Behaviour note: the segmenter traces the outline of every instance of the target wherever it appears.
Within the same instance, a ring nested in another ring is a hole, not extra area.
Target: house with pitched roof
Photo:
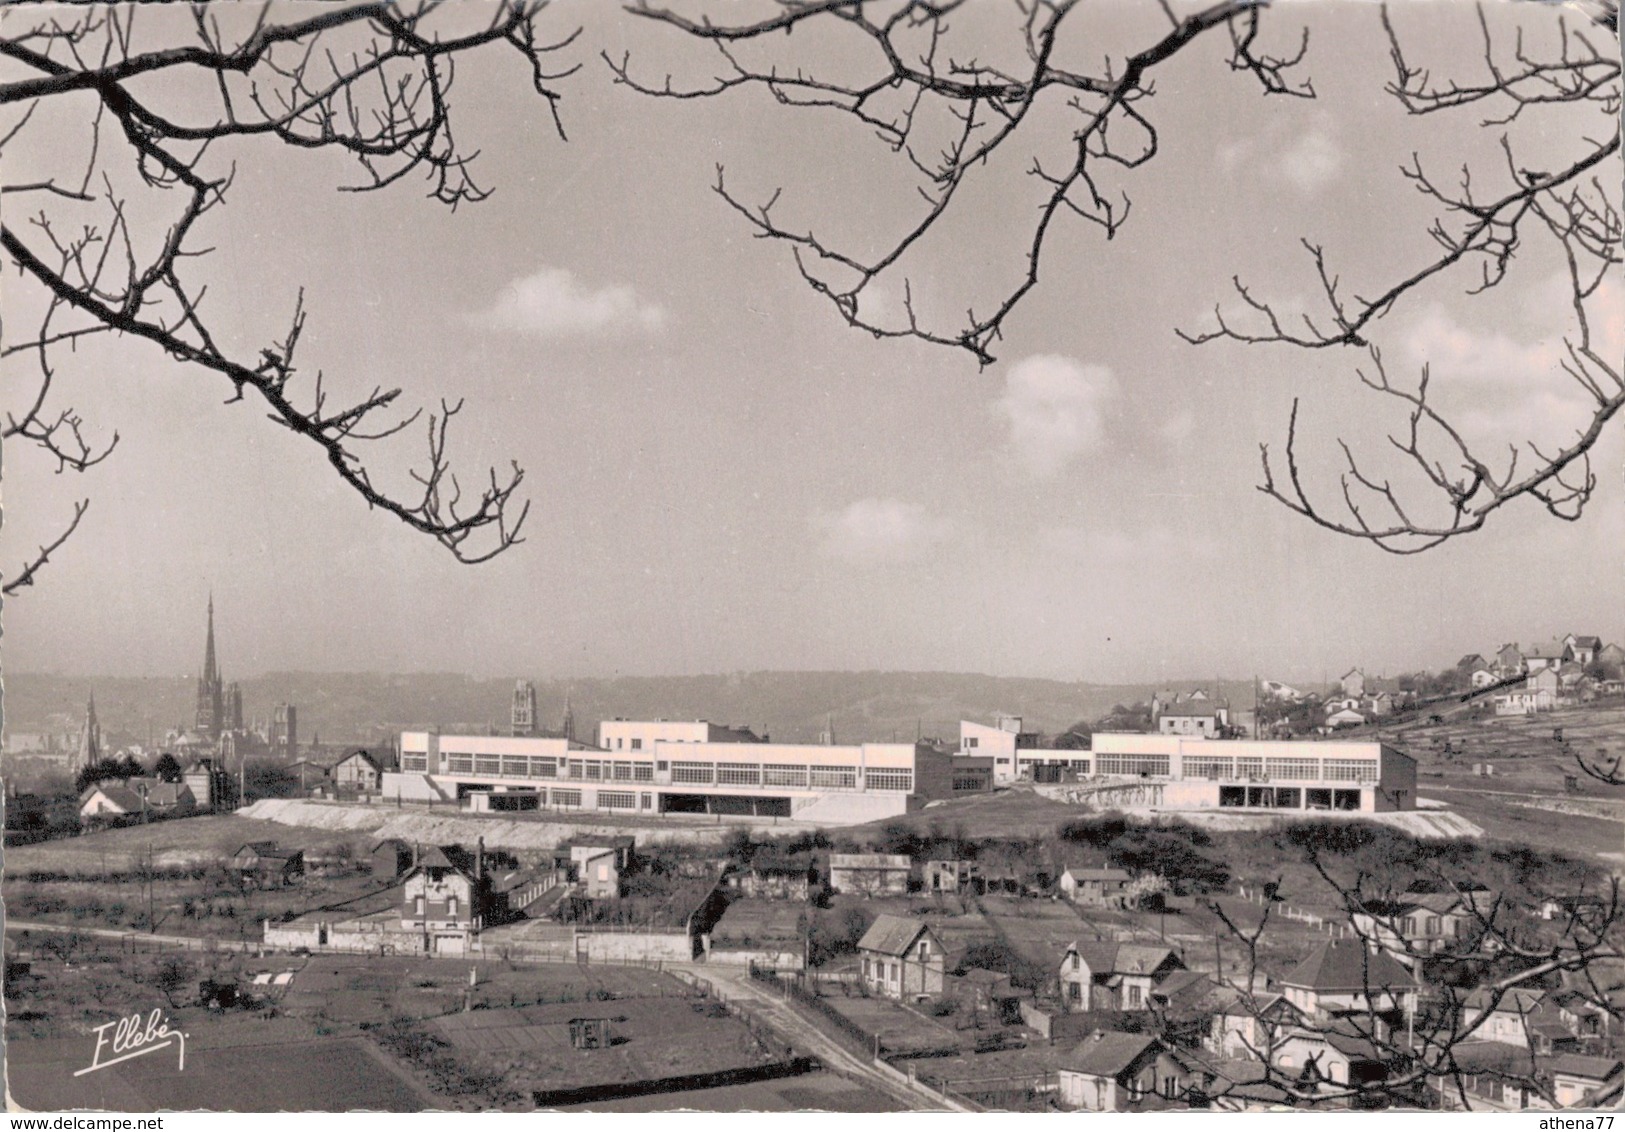
[[[379,760],[366,750],[357,748],[351,751],[332,765],[331,773],[332,780],[336,786],[366,793],[378,792],[384,769]]]
[[[911,1000],[940,996],[945,986],[946,953],[943,943],[929,925],[915,919],[882,913],[857,944],[863,985],[870,993],[890,998]]]
[[[1284,1036],[1274,1051],[1273,1063],[1280,1072],[1295,1079],[1298,1086],[1304,1088],[1324,1087],[1329,1089],[1380,1083],[1410,1065],[1410,1057],[1402,1051],[1403,1033],[1397,1037],[1380,1023],[1374,1026],[1349,1019],[1340,1019],[1327,1024],[1295,1029]]]
[[[1366,693],[1366,677],[1362,670],[1355,667],[1341,677],[1339,683],[1344,696],[1359,699],[1363,698]]]
[[[1480,988],[1468,996],[1460,1008],[1463,1024],[1471,1024],[1478,1019],[1466,1036],[1470,1039],[1503,1043],[1546,1055],[1579,1049],[1580,1018],[1562,1007],[1555,993],[1547,990],[1520,987],[1508,990],[1497,998],[1488,988]]]
[[[81,821],[88,823],[113,821],[143,814],[146,808],[146,802],[142,795],[127,785],[111,780],[107,780],[89,786],[80,797],[79,810]]]
[[[1176,953],[1165,946],[1100,942],[1073,942],[1064,951],[1058,971],[1061,997],[1068,1011],[1107,1010],[1136,1011],[1149,1009],[1156,986],[1167,975],[1184,969],[1184,964]]]
[[[1057,1071],[1058,1089],[1063,1106],[1076,1110],[1096,1112],[1117,1112],[1173,1107],[1186,1101],[1193,1084],[1200,1080],[1193,1061],[1152,1035],[1096,1030],[1080,1042]]]
[[[1561,1108],[1600,1108],[1617,1106],[1621,1100],[1622,1083],[1625,1079],[1625,1063],[1617,1056],[1588,1056],[1570,1053],[1557,1056],[1545,1067],[1551,1078],[1554,1098]]]
[[[1571,633],[1564,638],[1563,643],[1570,649],[1573,661],[1583,666],[1591,664],[1597,657],[1603,646],[1599,637],[1587,635],[1578,635]]]
[[[830,885],[835,892],[870,896],[907,894],[913,864],[907,855],[870,853],[852,854],[834,853],[830,859]]]
[[[259,841],[243,845],[232,857],[231,866],[243,884],[261,888],[284,887],[295,883],[305,874],[304,853],[299,850],[282,850],[272,841]]]
[[[621,894],[623,876],[632,869],[635,839],[628,835],[602,837],[583,836],[570,839],[560,846],[560,854],[567,850],[569,855],[569,869],[576,883],[580,885],[584,895],[596,899],[613,899]]]
[[[1482,1111],[1511,1112],[1551,1108],[1540,1094],[1539,1083],[1540,1070],[1535,1057],[1528,1049],[1493,1041],[1467,1040],[1453,1045],[1450,1055],[1456,1072],[1428,1076],[1430,1088],[1436,1092],[1440,1108],[1449,1111]]]
[[[1360,936],[1408,965],[1413,964],[1417,957],[1431,955],[1469,944],[1482,932],[1494,898],[1489,893],[1481,891],[1435,893],[1407,892],[1393,900],[1370,900],[1351,916],[1352,926]]]
[[[1221,988],[1217,995],[1209,1033],[1202,1043],[1210,1052],[1225,1058],[1251,1060],[1261,1065],[1265,1059],[1272,1059],[1275,1050],[1286,1035],[1307,1022],[1306,1014],[1282,995],[1274,992],[1244,993],[1231,988]]]
[[[1517,642],[1504,644],[1497,653],[1497,665],[1503,677],[1523,673],[1525,664],[1524,655]]]
[[[1153,722],[1157,733],[1218,738],[1229,725],[1230,711],[1228,701],[1209,698],[1204,692],[1199,699],[1194,696],[1179,700],[1153,700]]]
[[[1083,907],[1123,907],[1127,890],[1133,879],[1132,874],[1120,869],[1091,866],[1070,866],[1062,872],[1058,882],[1058,887],[1063,897]]]
[[[477,931],[480,925],[479,878],[452,860],[443,848],[429,845],[419,853],[417,863],[408,872],[402,882],[402,927],[429,932],[458,932]]]
[[[1602,665],[1607,675],[1612,679],[1616,680],[1625,675],[1625,647],[1614,642],[1601,647],[1598,651],[1595,660]]]
[[[1340,1015],[1413,1015],[1416,1009],[1419,985],[1413,974],[1382,950],[1370,950],[1359,940],[1332,940],[1319,946],[1279,982],[1288,1001],[1312,1019],[1323,1019]]]
[[[1538,645],[1533,646],[1523,654],[1527,671],[1532,674],[1547,668],[1558,668],[1574,659],[1573,651],[1564,641],[1555,640]]]

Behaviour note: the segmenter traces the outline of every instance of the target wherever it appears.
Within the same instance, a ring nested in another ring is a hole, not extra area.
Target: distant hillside
[[[840,672],[757,672],[685,677],[627,677],[537,682],[539,705],[546,726],[558,727],[568,695],[581,737],[590,739],[597,720],[614,717],[692,719],[750,726],[780,741],[814,741],[832,716],[837,741],[880,741],[911,738],[917,733],[957,739],[960,718],[991,722],[1001,711],[1022,716],[1028,729],[1057,734],[1079,720],[1097,720],[1117,704],[1149,699],[1153,685],[1103,685],[951,673]],[[317,733],[324,742],[381,742],[395,731],[435,726],[448,731],[506,727],[514,679],[476,679],[454,674],[272,673],[242,680],[245,717],[263,719],[280,700],[297,704],[301,742]],[[6,732],[77,731],[87,696],[94,691],[99,718],[110,743],[146,742],[149,729],[161,740],[165,730],[192,719],[195,682],[187,678],[93,678],[9,673],[4,683]],[[1239,708],[1251,708],[1251,682],[1224,683],[1219,690]],[[1211,685],[1211,679],[1173,683],[1181,690]]]

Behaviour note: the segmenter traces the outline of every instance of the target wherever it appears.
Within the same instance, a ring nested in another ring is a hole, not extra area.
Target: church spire
[[[75,773],[84,768],[99,762],[101,758],[100,742],[101,736],[94,703],[93,692],[87,702],[85,722],[76,756],[70,768],[70,773]]]
[[[214,631],[214,611],[211,590],[208,603],[206,648],[203,672],[203,679],[211,682],[219,680]]]
[[[225,691],[217,660],[214,627],[214,612],[211,590],[208,603],[207,632],[203,672],[199,677],[197,687],[197,708],[195,718],[195,728],[205,739],[213,741],[218,739],[226,723]]]

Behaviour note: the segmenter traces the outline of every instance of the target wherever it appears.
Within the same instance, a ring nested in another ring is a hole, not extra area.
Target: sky
[[[897,158],[848,117],[780,107],[759,90],[693,101],[656,101],[614,84],[601,49],[650,80],[703,81],[716,67],[704,46],[607,7],[562,3],[546,17],[561,34],[585,19],[562,90],[563,142],[511,50],[459,69],[453,114],[490,200],[449,212],[410,179],[378,194],[336,193],[354,172],[331,154],[290,153],[262,140],[216,156],[238,164],[227,205],[203,222],[213,253],[196,265],[223,338],[248,357],[280,335],[303,287],[305,372],[353,394],[400,384],[412,405],[466,399],[452,432],[453,458],[468,478],[518,460],[531,506],[522,545],[473,568],[353,495],[310,444],[280,429],[214,375],[180,366],[138,342],[92,343],[62,363],[56,395],[119,449],[86,475],[61,474],[15,446],[5,453],[3,559],[10,571],[87,496],[87,520],[32,587],[4,606],[4,664],[10,672],[167,676],[197,671],[204,605],[213,593],[223,666],[234,677],[279,670],[451,671],[544,678],[787,669],[953,670],[1110,683],[1221,674],[1290,680],[1446,666],[1464,653],[1575,632],[1625,638],[1620,566],[1625,557],[1625,446],[1617,420],[1595,453],[1599,487],[1584,519],[1565,524],[1519,502],[1474,534],[1417,557],[1397,557],[1306,523],[1257,491],[1260,442],[1280,451],[1293,398],[1301,397],[1302,457],[1315,483],[1335,490],[1339,437],[1374,455],[1403,417],[1358,383],[1356,354],[1180,341],[1173,330],[1208,328],[1215,303],[1234,312],[1233,274],[1289,308],[1311,301],[1316,281],[1299,237],[1321,242],[1350,285],[1371,290],[1429,256],[1427,203],[1397,171],[1414,150],[1442,171],[1496,152],[1476,118],[1408,119],[1382,88],[1391,73],[1374,5],[1297,4],[1271,12],[1268,31],[1285,51],[1307,23],[1316,100],[1270,99],[1227,69],[1218,37],[1179,58],[1156,81],[1157,158],[1106,183],[1134,200],[1128,224],[1108,243],[1092,225],[1064,221],[1047,249],[1040,285],[1011,318],[987,368],[963,352],[855,332],[801,282],[787,250],[752,234],[711,188],[719,162],[739,197],[758,202],[782,187],[776,219],[867,250],[917,217],[921,203]],[[1414,293],[1386,319],[1379,339],[1395,378],[1431,361],[1434,389],[1495,452],[1512,440],[1562,440],[1584,416],[1573,386],[1552,364],[1565,324],[1556,258],[1532,246],[1497,292],[1468,298],[1465,276]],[[1066,143],[1067,115],[1057,102],[908,268],[921,310],[950,315],[1020,276],[1035,197],[1025,163]],[[1419,59],[1475,77],[1483,59],[1477,24],[1466,5],[1411,3],[1395,12]],[[38,129],[5,154],[21,176],[68,151],[67,133]],[[1144,13],[1118,3],[1090,25],[1110,52],[1145,36]],[[1558,161],[1590,118],[1537,120],[1529,158]],[[377,477],[399,487],[423,451],[417,430],[371,457]],[[768,47],[823,64],[852,59],[834,42],[809,37]],[[1617,277],[1598,300],[1617,358],[1625,316]],[[966,18],[1008,34],[1007,9],[988,0]],[[1545,7],[1523,12],[1532,37],[1551,34]],[[898,311],[900,283],[879,296],[881,315]],[[6,370],[7,409],[27,374]],[[8,322],[24,301],[5,279]]]

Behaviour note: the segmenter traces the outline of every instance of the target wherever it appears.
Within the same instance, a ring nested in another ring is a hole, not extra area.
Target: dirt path
[[[45,922],[8,919],[4,923],[5,930],[55,932],[133,941],[142,944],[160,944],[192,950],[206,950],[211,948],[222,951],[253,953],[263,949],[264,945],[258,941],[243,941],[214,937],[206,937],[150,934],[132,929],[106,929]]]
[[[764,985],[751,980],[746,972],[701,965],[686,965],[681,969],[711,983],[727,1001],[739,1001],[786,1038],[796,1049],[818,1058],[826,1068],[857,1080],[905,1104],[910,1110],[931,1111],[965,1111],[946,1099],[938,1099],[908,1088],[874,1067],[870,1061],[855,1056],[824,1033],[791,1001],[780,996]]]

